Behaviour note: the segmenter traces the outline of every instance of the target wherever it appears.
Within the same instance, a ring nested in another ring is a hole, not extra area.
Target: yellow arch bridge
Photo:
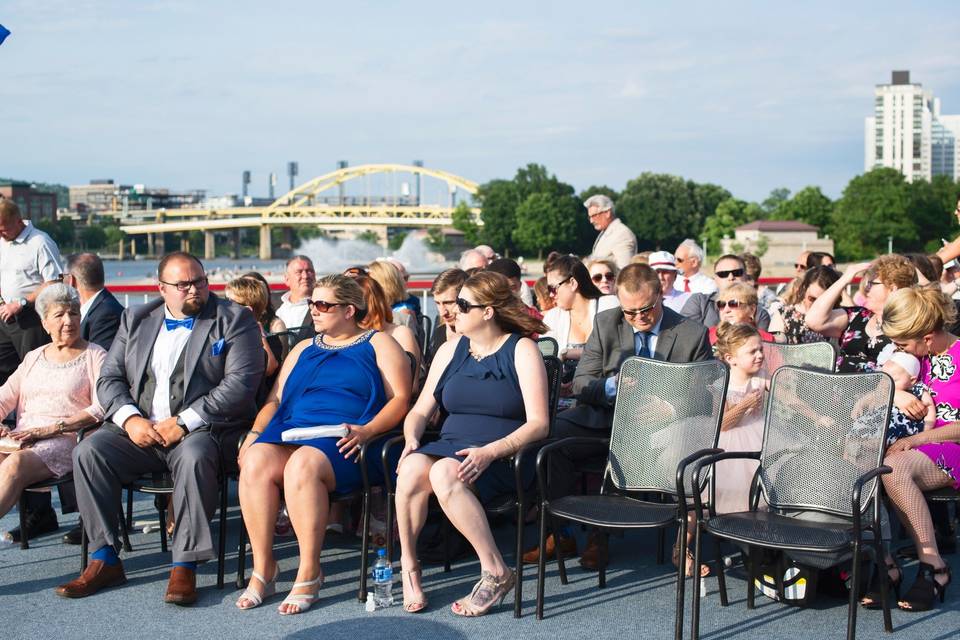
[[[131,238],[131,252],[136,253],[135,236],[147,234],[149,247],[158,255],[164,253],[164,233],[182,233],[185,244],[187,233],[197,231],[204,232],[204,255],[206,260],[215,257],[216,231],[232,231],[235,257],[239,247],[239,229],[257,227],[260,232],[260,259],[272,259],[271,231],[274,226],[289,230],[298,225],[311,225],[334,231],[374,229],[385,239],[387,227],[448,227],[452,225],[452,215],[458,191],[476,195],[478,184],[449,172],[412,165],[392,164],[368,164],[342,168],[303,183],[266,206],[235,207],[218,209],[160,209],[155,212],[155,222],[123,225],[120,229]],[[377,174],[401,174],[412,174],[419,181],[416,197],[404,195],[345,197],[343,185],[349,181]],[[429,177],[445,183],[450,200],[444,204],[426,204],[420,201],[419,179]],[[479,225],[479,209],[471,208],[475,219]]]

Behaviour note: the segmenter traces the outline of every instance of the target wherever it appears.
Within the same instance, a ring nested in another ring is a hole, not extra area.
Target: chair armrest
[[[77,431],[77,442],[78,444],[82,441],[86,434],[96,430],[102,426],[103,422],[99,422],[95,424],[85,427],[83,427]]]
[[[534,452],[555,441],[556,439],[550,437],[528,443],[520,447],[510,458],[511,463],[514,473],[515,485],[519,496],[523,492],[522,471],[523,460]]]
[[[561,447],[573,444],[594,444],[599,448],[604,447],[609,449],[609,438],[603,437],[597,437],[577,436],[555,440],[544,446],[538,451],[536,461],[536,469],[538,485],[542,501],[546,502],[546,498],[547,494],[546,489],[547,472],[546,465],[551,452]]]
[[[714,465],[717,462],[728,459],[751,459],[760,460],[761,455],[760,451],[751,452],[739,451],[728,452],[724,451],[701,459],[697,463],[693,475],[693,486],[697,487],[701,486],[700,478],[702,470],[706,467]],[[694,506],[698,519],[702,518],[702,501],[698,490],[693,494]]]
[[[882,465],[868,471],[859,477],[854,483],[852,495],[852,513],[854,517],[854,525],[855,533],[859,532],[860,526],[861,496],[864,483],[865,484],[877,476],[887,474],[892,472],[892,468],[886,465]]]
[[[383,469],[386,489],[388,494],[393,493],[394,489],[392,475],[389,466],[389,454],[398,444],[405,443],[405,437],[403,434],[395,435],[384,442],[381,452],[381,462]]]
[[[724,449],[714,448],[702,449],[686,457],[679,462],[677,468],[676,481],[678,502],[686,511],[686,499],[685,488],[683,485],[683,478],[687,467],[695,461],[706,456],[723,453]],[[693,486],[699,486],[697,483]]]

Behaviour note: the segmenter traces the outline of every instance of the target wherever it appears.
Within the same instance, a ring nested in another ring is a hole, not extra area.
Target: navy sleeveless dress
[[[514,358],[517,343],[522,337],[513,333],[498,350],[478,361],[469,352],[469,340],[464,338],[459,341],[452,359],[438,382],[434,395],[441,409],[446,415],[439,439],[421,446],[416,452],[432,456],[464,459],[455,452],[466,448],[483,446],[510,434],[527,421]],[[512,493],[515,489],[514,475],[508,461],[501,459],[493,462],[473,484],[482,502],[503,493]],[[524,481],[529,484],[533,479],[533,465],[524,472]]]
[[[324,425],[338,425],[344,423],[363,425],[373,419],[386,403],[386,396],[374,349],[369,342],[375,331],[369,331],[348,345],[338,346],[325,345],[322,335],[315,336],[313,343],[303,351],[285,383],[280,404],[276,413],[256,442],[313,447],[322,451],[331,462],[336,477],[336,491],[341,494],[361,487],[362,479],[360,469],[353,458],[347,461],[336,446],[338,438],[330,437],[283,444],[282,434],[286,429]],[[372,483],[382,481],[381,464],[367,464]],[[368,461],[379,461],[380,453],[368,447]]]

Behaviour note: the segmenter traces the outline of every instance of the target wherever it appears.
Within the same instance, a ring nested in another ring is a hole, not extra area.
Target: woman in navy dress
[[[248,588],[236,603],[240,609],[254,608],[275,591],[278,567],[272,551],[273,535],[282,492],[300,548],[300,562],[294,588],[278,609],[282,615],[305,612],[316,600],[323,578],[320,556],[327,521],[330,491],[345,492],[358,488],[362,478],[356,459],[362,444],[399,425],[410,402],[410,365],[400,345],[387,334],[358,327],[366,310],[363,292],[355,280],[339,274],[321,278],[314,287],[310,312],[318,335],[297,345],[286,359],[273,389],[240,450],[240,502],[253,554],[254,568]],[[281,434],[290,428],[343,424],[349,435],[283,443]]]
[[[485,497],[515,490],[510,464],[503,460],[528,443],[548,436],[547,380],[543,360],[535,343],[525,336],[546,331],[546,326],[529,315],[523,302],[511,291],[508,279],[497,273],[481,272],[467,279],[457,298],[456,332],[464,337],[446,342],[437,352],[423,390],[403,425],[406,442],[398,468],[396,500],[402,554],[401,561],[404,607],[407,612],[422,611],[426,605],[416,553],[417,537],[424,523],[430,494],[435,494],[447,517],[472,545],[480,560],[481,578],[470,595],[454,603],[451,610],[460,616],[483,615],[512,589],[516,578],[497,549],[481,502]],[[445,415],[440,440],[420,446],[420,439],[431,416],[438,410]]]

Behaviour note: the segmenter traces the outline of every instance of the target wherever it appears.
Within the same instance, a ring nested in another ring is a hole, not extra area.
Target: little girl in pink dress
[[[718,447],[726,451],[760,451],[762,447],[764,422],[763,409],[767,386],[767,381],[760,374],[764,360],[761,338],[756,328],[746,324],[723,324],[718,328],[716,348],[717,354],[731,369]],[[747,511],[751,484],[759,464],[757,460],[741,459],[719,461],[715,467],[716,500],[715,509],[718,514]]]

